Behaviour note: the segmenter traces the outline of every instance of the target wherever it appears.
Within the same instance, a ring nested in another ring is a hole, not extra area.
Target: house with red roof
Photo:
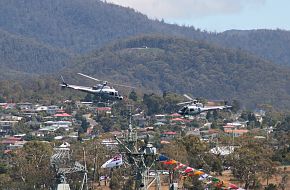
[[[175,138],[178,134],[177,132],[173,131],[166,131],[168,132],[163,132],[161,135],[161,140],[171,140]]]
[[[111,115],[111,109],[113,108],[109,107],[97,107],[96,110],[96,114],[99,115],[106,115],[104,116],[108,115]]]
[[[235,137],[238,137],[243,135],[244,134],[249,132],[249,130],[245,129],[225,129],[224,132]]]
[[[72,119],[72,115],[69,114],[64,112],[65,113],[57,113],[53,115],[54,118],[59,121],[61,120],[68,121]]]

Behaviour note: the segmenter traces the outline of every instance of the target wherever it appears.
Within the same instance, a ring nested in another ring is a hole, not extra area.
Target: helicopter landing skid
[[[114,101],[94,101],[94,104],[98,107],[109,107],[113,106],[116,102]]]

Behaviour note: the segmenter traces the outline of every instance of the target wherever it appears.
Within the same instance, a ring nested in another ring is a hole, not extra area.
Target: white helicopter
[[[178,103],[177,105],[182,105],[187,104],[181,108],[178,112],[180,115],[184,116],[197,115],[203,112],[207,111],[220,110],[229,109],[233,106],[223,105],[225,106],[205,106],[197,100],[192,98],[189,96],[185,94],[184,95],[185,97],[190,100],[190,101]]]
[[[124,85],[112,83],[104,80],[102,84],[97,84],[96,86],[90,87],[74,85],[71,85],[65,82],[62,76],[61,75],[62,82],[63,83],[59,85],[63,88],[68,88],[81,91],[92,94],[104,101],[108,101],[112,100],[113,101],[118,100],[122,100],[123,98],[124,97],[120,95],[117,90],[116,90],[112,87],[111,87],[106,84],[110,83],[114,85],[119,86],[131,88],[135,88],[135,87]],[[87,78],[97,81],[101,82],[101,80],[97,79],[87,75],[80,73],[76,73]]]

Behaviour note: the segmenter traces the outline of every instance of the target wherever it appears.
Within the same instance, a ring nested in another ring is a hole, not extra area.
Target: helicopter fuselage
[[[193,105],[187,105],[183,107],[183,108],[178,111],[179,114],[184,116],[189,115],[197,115],[203,112],[216,110],[220,110],[229,109],[233,106],[226,106],[228,105],[222,106],[204,106],[201,104],[195,104]]]
[[[98,86],[88,87],[84,86],[72,85],[66,84],[65,86],[63,83],[62,87],[64,87],[72,89],[77,90],[91,94],[95,95],[99,97],[104,100],[122,100],[123,98],[123,96],[119,95],[118,91],[111,87],[107,86]]]

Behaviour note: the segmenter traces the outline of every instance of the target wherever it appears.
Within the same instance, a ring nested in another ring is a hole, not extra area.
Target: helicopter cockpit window
[[[114,92],[110,92],[109,94],[113,96],[114,96]]]
[[[203,106],[200,102],[199,104],[198,102],[197,107],[203,107]]]
[[[115,96],[118,96],[118,92],[115,92]]]
[[[185,111],[187,108],[187,106],[185,106],[179,111],[185,112]]]

